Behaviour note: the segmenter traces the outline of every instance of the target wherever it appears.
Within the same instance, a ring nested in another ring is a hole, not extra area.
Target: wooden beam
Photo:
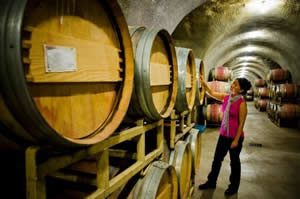
[[[145,156],[145,161],[139,161],[134,164],[115,177],[109,182],[109,186],[106,190],[100,189],[97,190],[90,195],[91,196],[86,197],[86,199],[100,199],[105,198],[108,196],[131,178],[136,174],[143,168],[147,165],[162,153],[164,151],[157,149]]]
[[[29,199],[46,199],[46,180],[43,176],[43,178],[39,178],[38,176],[37,161],[36,162],[37,154],[38,150],[41,148],[33,146],[28,148],[25,153],[26,175],[26,198]]]

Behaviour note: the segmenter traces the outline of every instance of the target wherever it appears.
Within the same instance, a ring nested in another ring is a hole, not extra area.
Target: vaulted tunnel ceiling
[[[234,77],[245,77],[252,81],[260,77],[264,78],[270,69],[281,67],[292,72],[294,82],[300,84],[300,73],[298,69],[300,68],[300,51],[298,50],[300,43],[300,1],[294,0],[212,0],[203,4],[185,16],[175,30],[173,36],[177,46],[182,46],[192,48],[196,56],[203,59],[206,67],[205,73],[207,78],[210,69],[217,66],[224,65],[233,69]]]

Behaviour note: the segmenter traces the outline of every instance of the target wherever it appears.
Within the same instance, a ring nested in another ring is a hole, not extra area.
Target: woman
[[[201,78],[201,82],[206,90],[207,94],[216,99],[223,102],[222,106],[223,118],[220,130],[220,134],[216,148],[211,170],[210,174],[208,176],[208,181],[205,183],[199,186],[199,189],[212,189],[216,188],[216,184],[217,180],[223,160],[229,150],[231,164],[230,162],[231,167],[230,184],[224,194],[228,196],[237,193],[240,184],[241,168],[240,159],[239,157],[242,147],[244,136],[243,128],[247,114],[247,106],[243,96],[251,87],[250,83],[247,79],[243,78],[238,78],[231,84],[230,91],[230,95],[223,93],[219,93],[214,91],[210,89],[206,82]]]

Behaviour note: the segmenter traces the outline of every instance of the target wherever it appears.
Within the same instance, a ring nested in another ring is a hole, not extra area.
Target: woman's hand
[[[231,145],[231,149],[233,149],[237,147],[238,145],[238,141],[236,141],[234,140]]]

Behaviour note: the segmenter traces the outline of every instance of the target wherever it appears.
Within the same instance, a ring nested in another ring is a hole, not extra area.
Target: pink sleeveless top
[[[243,96],[242,98],[231,104],[229,112],[229,121],[228,132],[224,132],[223,127],[223,125],[222,124],[220,130],[220,134],[227,137],[234,138],[236,136],[239,124],[239,113],[240,105],[244,100]],[[224,115],[225,110],[228,103],[229,97],[229,95],[227,95],[224,99],[222,106],[222,110],[223,114]],[[244,132],[242,132],[241,137],[244,138]],[[224,120],[224,116],[223,118],[222,123],[223,124]]]

